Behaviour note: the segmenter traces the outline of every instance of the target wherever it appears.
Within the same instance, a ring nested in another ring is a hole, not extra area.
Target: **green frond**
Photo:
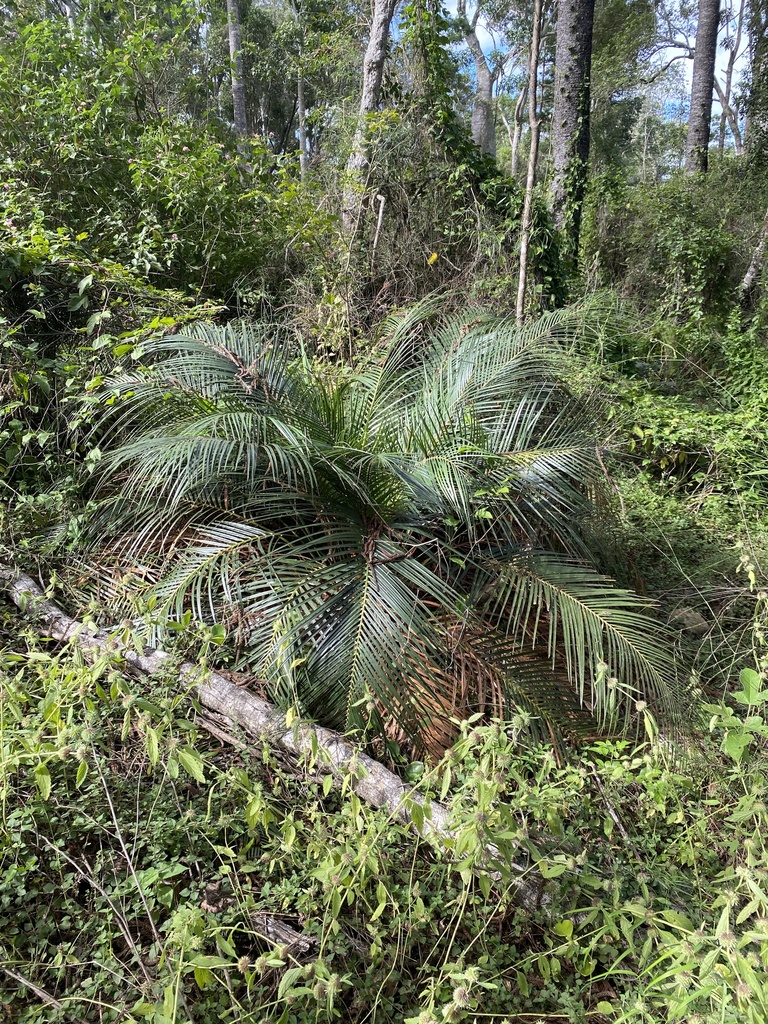
[[[669,645],[640,600],[589,569],[588,525],[603,475],[589,398],[572,396],[566,379],[589,309],[559,310],[523,326],[476,311],[444,317],[439,296],[389,318],[382,331],[383,355],[345,371],[311,362],[291,332],[271,324],[196,325],[147,345],[144,366],[107,382],[110,407],[100,428],[104,450],[100,506],[93,519],[93,540],[152,589],[168,613],[224,622],[237,619],[243,659],[271,685],[274,696],[334,725],[363,726],[368,718],[394,723],[425,746],[446,740],[446,721],[475,707],[525,711],[550,734],[588,735],[631,719],[634,696],[653,702],[659,718],[672,720],[685,703]]]
[[[628,719],[635,701],[642,699],[654,702],[657,712],[668,721],[681,720],[685,714],[685,690],[678,680],[672,639],[649,614],[649,604],[631,592],[616,588],[611,580],[582,565],[567,562],[560,556],[535,555],[500,566],[489,613],[522,648],[545,649],[547,658],[554,666],[561,655],[582,705],[590,706],[599,720],[605,724],[620,711]]]

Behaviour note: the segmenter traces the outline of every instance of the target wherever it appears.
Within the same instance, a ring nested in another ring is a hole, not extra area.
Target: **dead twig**
[[[29,989],[42,1002],[55,1008],[59,1009],[63,1008],[63,1004],[44,989],[37,985],[20,973],[7,967],[0,965],[0,969],[10,978],[19,984]]]

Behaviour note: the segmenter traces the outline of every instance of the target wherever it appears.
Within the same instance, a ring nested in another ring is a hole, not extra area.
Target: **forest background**
[[[279,1021],[762,1022],[768,1019],[768,871],[766,789],[768,330],[768,10],[763,0],[492,2],[261,2],[0,2],[0,580],[9,599],[0,612],[0,1016],[13,1023]],[[249,726],[241,693],[271,702],[267,726]],[[308,721],[352,734],[350,749]],[[68,627],[50,598],[85,624]]]

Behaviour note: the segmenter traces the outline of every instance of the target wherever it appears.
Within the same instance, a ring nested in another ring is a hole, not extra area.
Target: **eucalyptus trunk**
[[[762,227],[755,246],[750,264],[740,287],[740,300],[743,305],[747,305],[751,299],[759,279],[768,245],[768,212],[766,212]]]
[[[736,155],[741,155],[743,151],[743,144],[736,111],[731,103],[734,72],[736,61],[740,54],[746,7],[746,0],[741,0],[737,16],[735,35],[730,40],[729,58],[725,74],[724,87],[720,88],[716,77],[713,82],[722,108],[719,127],[718,149],[721,156],[724,152],[725,147],[726,125],[730,127],[733,135]]]
[[[734,149],[737,156],[743,154],[743,145],[742,136],[738,120],[737,113],[728,101],[726,92],[715,77],[714,82],[715,90],[722,108],[719,131],[718,151],[721,156],[724,152],[725,144],[725,124],[730,128],[734,141]]]
[[[471,22],[466,18],[466,0],[457,0],[457,15],[463,22],[464,37],[473,59],[476,81],[471,123],[472,136],[473,140],[483,153],[496,157],[496,139],[493,100],[493,91],[495,76],[487,61],[476,32],[480,8],[477,8]]]
[[[699,7],[691,90],[690,112],[686,145],[685,170],[688,175],[707,172],[715,70],[720,13],[720,0],[699,0]]]
[[[552,128],[553,164],[552,200],[555,228],[565,236],[566,250],[574,258],[578,251],[581,216],[587,177],[590,139],[590,78],[595,0],[558,0],[554,84],[554,104]]]
[[[238,137],[245,138],[248,134],[248,128],[243,77],[241,28],[238,4],[238,0],[227,0],[227,14],[228,34],[231,69],[231,85],[233,101],[233,109],[235,130]]]
[[[543,0],[534,0],[533,21],[529,65],[529,81],[528,85],[529,109],[530,146],[524,206],[521,227],[519,277],[516,307],[516,317],[519,324],[524,318],[527,277],[528,253],[532,221],[533,201],[538,153],[540,125],[537,109],[537,86],[542,20]]]
[[[493,106],[493,92],[494,78],[478,43],[477,52],[473,51],[473,56],[475,60],[476,80],[476,89],[473,104],[471,127],[473,140],[483,153],[495,157],[496,153],[496,145],[495,122]]]
[[[306,106],[304,90],[304,76],[302,71],[299,71],[297,81],[297,111],[299,131],[299,142],[300,176],[302,182],[306,181],[308,170],[307,136],[306,125]]]
[[[768,0],[751,0],[749,15],[749,31],[751,62],[750,85],[747,106],[747,122],[744,133],[744,146],[751,160],[764,164],[768,158]]]
[[[356,233],[366,184],[366,177],[370,162],[370,151],[367,120],[379,108],[384,67],[387,54],[390,26],[399,0],[372,0],[372,16],[370,32],[363,63],[363,80],[357,125],[350,154],[346,166],[346,178],[342,200],[342,219],[345,230],[350,234]]]

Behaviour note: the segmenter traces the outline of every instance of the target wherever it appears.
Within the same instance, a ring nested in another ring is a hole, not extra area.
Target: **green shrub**
[[[300,186],[294,161],[273,155],[266,144],[255,139],[237,149],[229,128],[212,115],[194,120],[175,98],[156,93],[154,84],[185,75],[186,43],[182,29],[184,8],[177,8],[178,31],[170,37],[149,19],[123,33],[119,45],[100,48],[86,28],[63,33],[55,20],[21,22],[19,31],[5,35],[0,58],[0,112],[12,156],[4,167],[3,189],[25,197],[15,210],[5,210],[3,236],[6,259],[13,260],[13,240],[27,229],[32,209],[38,227],[79,237],[90,261],[118,263],[153,284],[193,291],[198,295],[263,299],[281,290],[289,276],[303,267],[330,229],[330,219],[317,212],[316,197]]]
[[[676,764],[643,705],[636,710],[650,737],[646,744],[598,743],[573,762],[558,764],[550,749],[521,745],[519,721],[482,727],[464,722],[455,748],[417,786],[444,799],[452,806],[453,838],[436,846],[358,800],[345,781],[339,793],[322,773],[322,761],[296,766],[273,751],[220,747],[200,735],[189,695],[169,678],[144,685],[123,676],[119,662],[102,659],[88,668],[77,653],[53,653],[13,625],[14,643],[2,656],[0,883],[0,997],[4,1018],[17,1024],[105,1021],[208,1024],[217,1020],[307,1022],[321,1020],[415,1022],[510,1019],[519,1013],[584,1024],[598,1013],[623,1021],[754,1022],[764,1020],[768,852],[764,849],[766,734],[761,676],[750,668],[729,703],[710,708],[715,739]],[[541,894],[537,908],[514,901],[521,868]]]
[[[593,181],[585,219],[584,264],[602,285],[613,286],[659,320],[671,320],[678,332],[694,338],[698,332],[725,326],[751,255],[746,241],[765,212],[765,181],[727,163],[713,168],[708,175],[678,176],[659,184],[630,186],[619,176],[601,176]]]

